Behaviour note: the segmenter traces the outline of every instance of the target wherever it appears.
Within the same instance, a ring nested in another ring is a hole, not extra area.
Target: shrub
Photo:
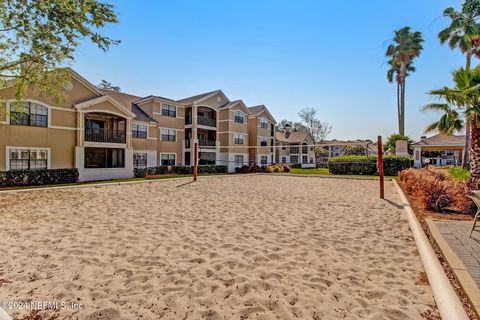
[[[178,166],[163,166],[143,168],[134,168],[134,178],[143,178],[147,176],[167,174],[167,173],[180,174],[193,174],[193,166],[185,166],[182,165]],[[224,173],[228,173],[228,167],[224,165],[198,165],[198,174]]]
[[[273,172],[278,173],[284,172],[283,171],[283,170],[282,166],[278,165],[274,165],[273,168]]]
[[[17,170],[0,172],[0,187],[28,186],[39,185],[48,185],[59,184],[74,183],[78,182],[79,174],[76,168],[70,169],[51,169],[29,170]]]
[[[467,170],[461,167],[450,167],[449,169],[448,167],[448,172],[458,181],[464,182],[468,180],[470,176],[470,172]]]
[[[340,157],[334,157],[328,160],[328,164],[329,172],[332,174],[342,174],[349,175],[347,174],[364,175],[374,175],[378,174],[377,167],[377,156],[342,156]],[[384,174],[390,176],[396,176],[400,172],[411,167],[412,163],[411,159],[407,157],[395,156],[386,156],[383,158],[384,162]]]
[[[286,172],[287,173],[291,171],[291,170],[290,166],[289,166],[285,164],[283,165],[282,166],[283,172]]]
[[[257,165],[253,165],[249,167],[249,173],[257,173],[261,171],[261,168]]]
[[[409,169],[405,170],[400,173],[400,180],[406,192],[420,198],[419,201],[425,209],[440,213],[457,212],[467,214],[473,214],[475,211],[475,205],[467,196],[469,193],[466,183],[457,181],[445,170],[433,168],[424,168],[422,169]]]
[[[265,173],[270,173],[274,172],[274,167],[270,165],[267,165],[265,168]]]

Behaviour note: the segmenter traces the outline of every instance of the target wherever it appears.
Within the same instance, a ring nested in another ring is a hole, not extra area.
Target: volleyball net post
[[[194,181],[197,181],[198,175],[198,141],[195,141],[194,144],[194,167],[193,169]]]
[[[378,168],[380,187],[380,198],[384,200],[384,171],[383,154],[383,150],[382,137],[378,136],[377,144],[378,148],[378,155],[377,159],[378,163]]]

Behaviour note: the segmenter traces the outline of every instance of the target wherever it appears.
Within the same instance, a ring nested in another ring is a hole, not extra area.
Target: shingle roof
[[[277,132],[275,133],[275,137],[277,141],[292,143],[299,143],[304,141],[307,137],[307,133],[298,131],[293,131],[295,132]]]
[[[157,122],[139,107],[135,104],[133,102],[140,99],[141,97],[121,92],[101,89],[100,91],[102,94],[110,96],[130,110],[136,115],[135,120],[140,121],[153,122]]]
[[[176,102],[184,104],[187,104],[192,103],[207,96],[212,94],[216,92],[220,92],[222,90],[217,90],[213,91],[197,95],[193,96],[178,100]]]
[[[261,112],[263,108],[267,108],[263,105],[260,105],[256,106],[248,107],[248,108],[252,113],[256,115],[257,114]]]
[[[454,135],[438,134],[428,138],[424,138],[417,142],[413,143],[413,145],[424,146],[461,146],[465,145],[465,135]]]
[[[224,108],[228,108],[240,102],[242,100],[234,100],[236,101],[232,101],[228,103],[221,107],[222,109]]]

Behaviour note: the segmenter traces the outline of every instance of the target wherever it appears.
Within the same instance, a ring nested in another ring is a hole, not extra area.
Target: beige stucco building
[[[70,68],[71,79],[64,91],[65,98],[60,102],[38,94],[34,89],[30,89],[25,100],[15,101],[12,87],[0,90],[0,171],[26,169],[55,168],[78,168],[81,180],[96,180],[133,177],[133,167],[152,167],[164,165],[192,165],[194,157],[193,146],[196,141],[199,146],[199,164],[227,165],[230,172],[240,166],[254,163],[259,164],[272,162],[274,158],[274,143],[275,120],[265,106],[249,108],[240,100],[232,101],[220,90],[210,92],[183,99],[176,100],[154,95],[142,97],[124,93],[99,89]],[[252,148],[256,143],[263,145],[265,138],[269,143],[263,148]],[[250,152],[251,148],[259,152]]]
[[[309,133],[298,131],[291,131],[287,125],[284,132],[277,132],[276,137],[277,143],[279,147],[277,151],[276,162],[280,163],[297,164],[304,168],[313,167],[317,166],[316,165],[314,146],[314,140]]]

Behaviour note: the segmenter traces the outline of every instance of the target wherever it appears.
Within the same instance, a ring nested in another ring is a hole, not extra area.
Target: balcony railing
[[[197,124],[206,126],[215,127],[216,127],[216,120],[217,119],[208,117],[202,116],[197,116]],[[191,115],[187,115],[185,118],[185,124],[188,125],[192,124],[192,117]]]
[[[125,130],[104,129],[100,128],[85,128],[85,141],[93,142],[116,143],[126,143],[126,135]]]
[[[216,146],[216,141],[214,140],[198,140],[199,144],[199,146]]]

